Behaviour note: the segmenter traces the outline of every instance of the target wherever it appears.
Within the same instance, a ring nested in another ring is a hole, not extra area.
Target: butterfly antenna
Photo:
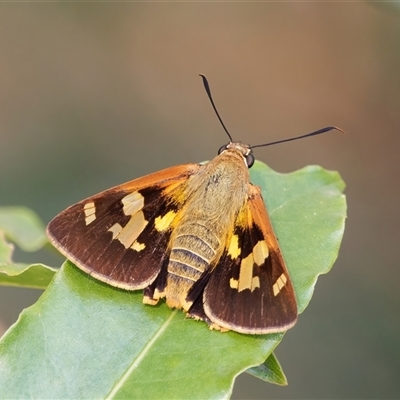
[[[218,112],[213,100],[210,89],[209,84],[206,77],[204,75],[200,74],[198,75],[201,76],[201,77],[203,81],[203,84],[209,99],[216,114],[222,126],[229,138],[231,142],[233,141],[232,137],[228,131]]]
[[[346,132],[337,127],[333,126],[330,126],[323,128],[313,132],[296,137],[280,140],[264,144],[257,145],[253,146],[251,146],[252,149],[258,147],[264,147],[277,144],[291,141],[300,139],[317,135],[325,133],[334,130],[340,131],[340,132],[344,133]]]

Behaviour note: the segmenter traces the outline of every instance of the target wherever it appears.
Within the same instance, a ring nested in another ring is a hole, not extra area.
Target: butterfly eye
[[[246,165],[247,163],[248,168],[250,168],[254,165],[255,159],[254,155],[251,153],[249,153],[249,154],[245,156],[246,160]]]
[[[224,145],[220,147],[218,151],[218,155],[220,155],[223,151],[227,149],[227,145]]]

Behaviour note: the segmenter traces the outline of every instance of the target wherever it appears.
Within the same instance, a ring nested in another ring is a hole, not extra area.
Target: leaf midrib
[[[120,390],[132,374],[135,369],[139,367],[140,363],[144,358],[150,350],[153,345],[156,341],[164,332],[170,324],[172,320],[175,316],[178,310],[173,310],[168,318],[161,326],[157,331],[153,337],[146,345],[134,360],[130,366],[126,371],[116,383],[110,392],[105,398],[108,400],[110,399],[114,399],[119,390]]]

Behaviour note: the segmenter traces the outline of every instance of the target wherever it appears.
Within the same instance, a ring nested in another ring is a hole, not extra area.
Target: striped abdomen
[[[199,279],[202,274],[212,263],[214,259],[220,255],[221,249],[217,226],[211,227],[206,225],[205,221],[197,220],[199,221],[188,221],[180,226],[175,233],[169,260],[168,269],[167,287],[166,290],[167,303],[170,307],[183,308],[187,310],[190,306],[186,301],[187,294],[192,285]]]

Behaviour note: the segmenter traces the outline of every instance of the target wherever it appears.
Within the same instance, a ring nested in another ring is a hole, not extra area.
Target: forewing
[[[239,214],[233,230],[233,234],[228,241],[226,248],[220,260],[210,275],[209,280],[205,287],[203,297],[203,304],[205,313],[212,322],[220,327],[248,334],[260,334],[284,331],[295,324],[297,317],[297,308],[295,295],[286,266],[264,205],[259,188],[250,184],[248,200]]]
[[[188,164],[169,168],[112,188],[69,207],[54,218],[48,225],[47,232],[51,242],[58,250],[80,268],[98,279],[111,285],[130,290],[134,290],[146,287],[154,280],[160,271],[163,261],[168,255],[168,242],[175,219],[184,202],[185,183],[190,176],[197,172],[200,166],[195,164]]]

